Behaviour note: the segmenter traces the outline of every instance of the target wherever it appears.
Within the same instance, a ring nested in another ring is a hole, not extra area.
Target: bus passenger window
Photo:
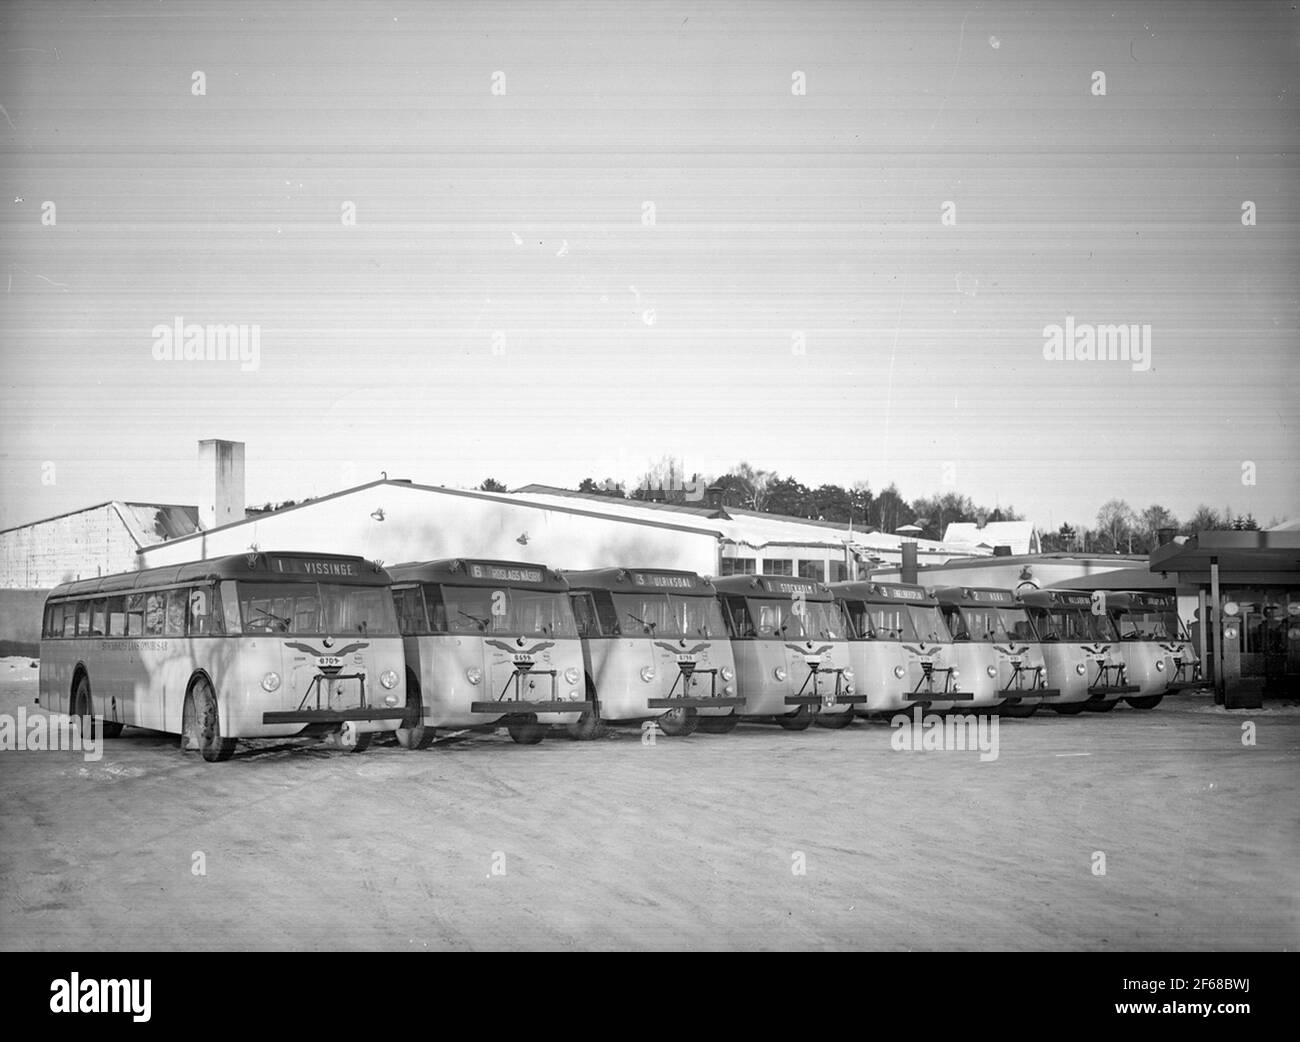
[[[150,636],[163,636],[164,627],[166,596],[161,592],[152,592],[144,595],[145,605],[145,633]]]
[[[49,638],[60,636],[62,631],[62,604],[46,605],[42,631],[42,637]]]
[[[188,624],[190,635],[220,635],[222,631],[222,617],[220,612],[219,599],[216,589],[204,586],[191,588],[188,592],[189,615]]]
[[[126,595],[127,636],[142,636],[144,631],[145,595],[137,593]]]
[[[106,599],[96,599],[92,604],[91,636],[105,636],[107,631],[106,620]]]
[[[596,622],[596,616],[593,602],[590,594],[580,593],[571,595],[570,600],[580,638],[586,638],[599,635],[599,629]]]
[[[68,602],[64,604],[62,636],[67,637],[72,637],[76,635],[76,619],[77,615],[75,602]]]
[[[426,632],[428,628],[425,617],[425,608],[421,589],[417,586],[393,590],[394,603],[397,611],[400,632],[404,634],[417,634]]]
[[[107,602],[108,628],[108,635],[114,637],[121,637],[126,635],[126,618],[124,602],[124,596],[110,597]]]
[[[600,631],[603,635],[610,636],[622,635],[622,628],[610,594],[602,591],[593,598]]]
[[[187,590],[181,589],[168,590],[166,596],[165,634],[169,636],[185,636],[187,605]]]
[[[77,636],[84,637],[91,635],[90,616],[91,604],[89,600],[83,600],[78,603],[77,610]]]

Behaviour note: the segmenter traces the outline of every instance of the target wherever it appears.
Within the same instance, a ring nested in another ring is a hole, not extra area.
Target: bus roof
[[[1171,594],[1163,594],[1140,591],[1105,591],[1105,602],[1106,611],[1168,611],[1176,609],[1176,597]]]
[[[1012,590],[1003,588],[962,586],[960,587],[942,587],[934,589],[933,594],[940,604],[955,606],[980,606],[999,605],[1015,607],[1016,603],[1015,595]]]
[[[1076,590],[1034,589],[1016,593],[1018,601],[1036,607],[1051,608],[1065,607],[1090,609],[1092,601],[1089,592]]]
[[[214,581],[230,579],[301,582],[327,580],[337,583],[370,586],[387,586],[392,580],[381,566],[358,556],[291,552],[252,552],[153,568],[64,583],[52,589],[46,599],[102,593],[106,594],[197,581]]]
[[[572,589],[621,592],[653,590],[685,596],[716,596],[714,583],[692,571],[655,568],[600,568],[584,570],[565,570],[562,574]]]
[[[900,601],[920,604],[933,605],[938,602],[925,588],[917,584],[874,582],[847,580],[829,584],[829,589],[836,598],[842,600],[857,600],[872,603],[895,603]]]
[[[533,562],[508,561],[484,559],[454,558],[420,562],[408,562],[391,566],[387,568],[395,583],[418,582],[476,587],[494,587],[505,586],[549,592],[565,592],[569,586],[558,571]]]
[[[833,594],[826,584],[818,580],[796,577],[765,575],[734,575],[714,579],[713,584],[719,593],[748,596],[774,596],[787,597],[796,592],[802,592],[807,600],[820,601],[833,601]]]

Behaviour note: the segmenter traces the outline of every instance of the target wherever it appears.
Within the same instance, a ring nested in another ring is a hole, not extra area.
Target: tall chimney
[[[905,583],[916,584],[918,580],[918,569],[917,542],[909,540],[905,540],[900,543],[901,555],[900,581]]]
[[[198,502],[198,516],[201,529],[207,530],[235,521],[242,521],[245,517],[245,443],[214,439],[199,441],[199,464],[200,478]]]

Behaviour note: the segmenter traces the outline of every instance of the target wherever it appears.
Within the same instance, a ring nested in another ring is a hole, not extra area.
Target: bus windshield
[[[939,608],[934,605],[909,605],[907,609],[916,638],[925,643],[948,643],[952,639]]]
[[[954,617],[956,624],[953,631],[953,639],[958,641],[993,642],[1020,640],[1037,641],[1027,614],[1023,608],[961,606]]]
[[[665,637],[719,638],[725,635],[726,630],[718,601],[713,597],[692,597],[663,593],[630,594],[620,593],[611,595],[620,634]]]
[[[1153,611],[1123,611],[1116,620],[1121,640],[1159,640],[1178,639],[1181,627],[1177,614]],[[1171,633],[1170,627],[1172,623],[1173,628]]]
[[[436,633],[471,634],[500,634],[572,638],[578,635],[569,599],[564,592],[512,588],[464,587],[428,585],[425,591],[431,618],[431,629]]]
[[[331,634],[346,633],[377,634],[394,634],[398,632],[391,594],[386,587],[315,583],[264,583],[240,581],[238,586],[243,632],[248,633]]]
[[[829,601],[803,601],[803,616],[795,613],[795,602],[789,598],[761,599],[749,598],[747,602],[748,613],[754,632],[750,634],[762,638],[789,640],[807,639],[834,640],[846,640],[848,633],[846,623],[837,603]]]
[[[1115,636],[1105,615],[1096,615],[1086,608],[1057,608],[1050,611],[1043,609],[1036,610],[1032,613],[1035,627],[1042,642],[1065,642],[1084,643],[1114,641]]]

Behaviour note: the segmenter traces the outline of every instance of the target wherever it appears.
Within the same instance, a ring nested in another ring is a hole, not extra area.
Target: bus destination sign
[[[541,583],[544,577],[542,568],[509,567],[481,564],[469,564],[469,573],[472,578],[481,579],[497,582],[524,582]]]
[[[270,557],[270,561],[274,570],[281,573],[313,576],[322,578],[339,577],[361,577],[360,565],[358,561]]]
[[[661,588],[690,589],[695,585],[692,577],[681,575],[669,575],[634,571],[632,574],[633,582],[637,585]]]

